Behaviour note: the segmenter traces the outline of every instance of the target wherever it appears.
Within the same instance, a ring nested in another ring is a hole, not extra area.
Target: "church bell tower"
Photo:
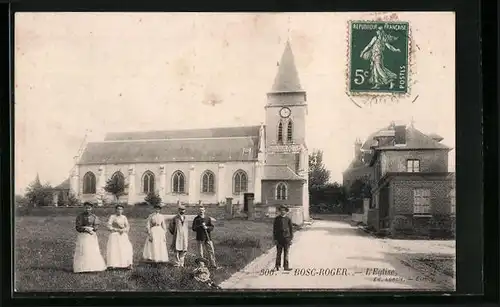
[[[267,103],[265,107],[266,119],[266,160],[267,164],[285,164],[304,180],[302,188],[302,205],[303,221],[309,221],[309,215],[308,166],[309,168],[308,151],[306,144],[306,132],[307,98],[306,91],[302,88],[295,63],[293,52],[289,41],[287,41],[284,51],[278,65],[278,71],[271,90],[267,95]]]
[[[272,89],[267,95],[266,116],[267,146],[279,145],[305,145],[305,120],[307,113],[306,93],[301,86],[297,70],[295,65],[294,56],[289,42],[287,42],[282,57],[278,64],[279,65]]]

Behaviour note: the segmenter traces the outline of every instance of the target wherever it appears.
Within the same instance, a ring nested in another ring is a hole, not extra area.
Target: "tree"
[[[349,190],[349,198],[353,199],[357,199],[370,198],[371,196],[371,189],[370,185],[368,181],[363,179],[356,179],[352,184]]]
[[[159,204],[163,201],[157,192],[149,192],[146,196],[144,200],[148,203],[154,206],[155,205]]]
[[[120,176],[112,176],[111,178],[106,181],[106,184],[104,188],[105,191],[111,194],[115,197],[116,202],[118,202],[119,201],[119,197],[125,194],[125,189],[126,189],[128,185],[126,184],[124,179]]]
[[[53,200],[53,189],[50,184],[46,183],[42,185],[39,178],[39,176],[37,173],[35,180],[27,187],[25,195],[26,199],[28,199],[30,205],[35,206],[47,206],[51,204]]]
[[[309,157],[309,189],[312,190],[319,187],[325,186],[328,182],[330,178],[330,171],[326,169],[326,168],[323,162],[323,152],[320,150],[314,150]]]
[[[317,213],[347,213],[348,209],[346,206],[346,199],[344,189],[341,185],[336,182],[331,184],[327,184],[319,187],[317,186],[310,191],[310,197],[311,211]]]

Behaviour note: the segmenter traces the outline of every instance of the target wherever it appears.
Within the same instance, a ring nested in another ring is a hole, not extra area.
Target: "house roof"
[[[113,132],[106,135],[104,141],[128,140],[164,139],[176,139],[199,138],[247,137],[258,137],[259,135],[260,126],[245,126],[243,127],[226,127],[203,129],[176,130],[158,131]]]
[[[291,169],[288,166],[284,165],[266,165],[264,168],[264,175],[262,180],[304,180],[303,178],[299,176]]]
[[[410,126],[406,128],[406,144],[402,145],[395,145],[383,146],[377,147],[377,150],[407,150],[412,149],[410,150],[429,149],[446,149],[448,150],[452,148],[440,143],[431,137],[425,134],[413,127]]]
[[[130,163],[173,162],[191,162],[200,161],[213,162],[236,161],[252,161],[256,159],[259,141],[258,137],[237,137],[233,138],[182,139],[144,140],[118,141],[109,141],[88,143],[80,159],[79,164]]]
[[[284,52],[283,53],[281,59],[278,64],[279,66],[278,71],[273,84],[271,92],[303,92],[295,63],[294,56],[289,42],[287,41]]]
[[[369,166],[369,164],[374,154],[372,149],[369,151],[362,151],[360,155],[360,157],[355,157],[351,162],[345,172],[354,169],[362,167]]]
[[[382,150],[407,150],[430,149],[452,149],[447,146],[441,143],[435,139],[433,139],[434,135],[433,134],[427,135],[415,128],[411,125],[406,127],[405,140],[406,144],[402,145],[398,145],[384,146],[377,147],[377,149]],[[361,149],[365,150],[369,150],[373,147],[377,145],[377,141],[373,138],[377,136],[377,135],[382,134],[392,128],[390,125],[385,127],[370,134],[364,144],[362,145]]]
[[[62,190],[69,190],[70,188],[70,179],[68,178],[66,179],[60,184],[53,189]]]

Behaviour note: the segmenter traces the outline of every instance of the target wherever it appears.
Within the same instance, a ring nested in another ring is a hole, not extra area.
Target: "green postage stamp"
[[[348,89],[351,94],[404,94],[408,93],[408,84],[409,54],[408,50],[409,42],[409,24],[406,22],[380,21],[351,21],[349,26],[350,36],[349,46],[348,81]]]

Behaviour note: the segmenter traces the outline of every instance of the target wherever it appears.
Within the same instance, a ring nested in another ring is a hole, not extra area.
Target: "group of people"
[[[73,269],[75,273],[103,271],[107,269],[131,269],[133,262],[133,248],[128,235],[130,225],[124,213],[123,205],[117,205],[115,214],[110,216],[107,223],[107,228],[111,233],[108,238],[106,256],[106,263],[101,254],[98,241],[97,233],[100,223],[98,217],[92,213],[93,204],[86,202],[84,205],[85,211],[76,217],[76,229],[78,233],[73,262]],[[185,214],[186,210],[185,206],[179,205],[178,212],[167,225],[166,218],[161,212],[161,205],[155,205],[153,213],[148,216],[146,223],[147,236],[142,253],[144,261],[156,263],[169,263],[169,255],[166,232],[170,232],[172,239],[170,247],[174,254],[173,264],[177,267],[185,267],[185,258],[188,248],[189,229]],[[191,228],[196,234],[197,250],[198,257],[195,261],[197,266],[193,272],[195,280],[217,287],[211,282],[208,267],[217,269],[215,258],[214,247],[211,234],[214,229],[211,217],[205,215],[205,207],[200,207],[198,214],[193,220]],[[273,237],[277,250],[275,269],[279,270],[281,266],[281,260],[283,255],[283,269],[287,271],[291,270],[289,263],[289,250],[293,237],[293,227],[291,219],[287,215],[289,208],[282,204],[279,209],[280,213],[274,220],[273,229]],[[207,258],[203,257],[206,252]]]
[[[115,213],[108,218],[107,228],[111,233],[108,238],[106,254],[106,262],[101,254],[98,242],[97,232],[100,224],[99,218],[93,212],[93,203],[84,203],[85,211],[76,217],[76,229],[78,233],[73,260],[73,269],[75,273],[103,271],[107,269],[131,269],[133,262],[133,248],[128,236],[130,225],[124,213],[124,208],[121,204],[115,207]],[[185,215],[186,209],[183,205],[179,206],[178,212],[167,226],[166,218],[161,212],[161,205],[155,205],[153,213],[148,216],[146,223],[147,236],[142,255],[145,261],[156,263],[169,263],[169,253],[167,245],[167,230],[172,236],[172,241],[170,247],[174,254],[173,265],[179,267],[184,267],[188,244],[189,230]],[[204,267],[207,262],[211,268],[218,268],[215,259],[214,247],[211,236],[214,226],[211,218],[205,215],[205,208],[200,206],[198,215],[194,218],[191,228],[196,234],[198,258],[196,262],[199,267]],[[205,252],[208,257],[208,262],[204,257]]]

